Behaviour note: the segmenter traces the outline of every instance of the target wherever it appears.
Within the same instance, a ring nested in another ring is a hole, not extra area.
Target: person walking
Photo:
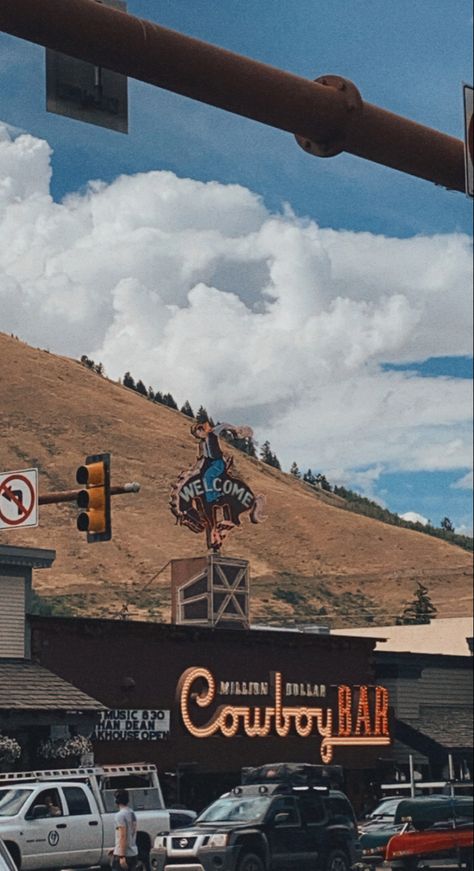
[[[115,802],[118,807],[118,811],[115,816],[115,844],[112,857],[112,867],[113,871],[134,871],[138,856],[138,849],[136,844],[137,822],[136,815],[129,807],[129,795],[127,789],[118,789],[115,794]]]

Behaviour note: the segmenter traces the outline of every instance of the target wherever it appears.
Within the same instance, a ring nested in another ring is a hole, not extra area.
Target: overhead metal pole
[[[191,98],[295,134],[303,148],[321,156],[330,156],[343,151],[430,181],[447,188],[465,192],[464,142],[362,101],[354,84],[335,76],[326,76],[314,82],[172,31],[91,0],[0,0],[0,29],[13,35]]]
[[[56,504],[70,502],[75,502],[82,490],[76,489],[74,490],[62,491],[46,494],[38,497],[38,505]],[[137,482],[131,482],[124,485],[110,486],[110,496],[130,493],[137,493],[140,489],[140,484]]]

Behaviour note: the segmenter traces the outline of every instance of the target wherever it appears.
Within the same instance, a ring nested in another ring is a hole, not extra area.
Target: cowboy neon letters
[[[332,762],[335,746],[390,745],[388,706],[388,691],[382,686],[375,687],[375,697],[370,700],[368,686],[360,686],[356,705],[352,688],[344,685],[338,686],[337,731],[335,735],[332,708],[285,706],[283,702],[283,682],[281,673],[274,673],[274,705],[270,707],[259,707],[220,705],[205,725],[199,726],[194,723],[190,711],[191,702],[201,708],[208,708],[216,698],[216,682],[211,672],[204,668],[193,667],[187,670],[181,677],[178,690],[181,715],[186,729],[194,737],[202,739],[220,734],[229,739],[243,731],[248,738],[268,737],[273,734],[283,738],[288,737],[293,729],[302,739],[317,734],[323,738],[320,751],[322,762],[326,764]],[[193,690],[195,684],[199,679],[206,685],[200,693]]]
[[[240,484],[235,480],[230,477],[223,480],[218,477],[213,481],[211,489],[232,497],[238,499],[245,508],[250,508],[255,498],[250,490]],[[181,497],[183,501],[188,502],[194,498],[202,496],[209,490],[205,480],[203,480],[184,485],[181,492]]]

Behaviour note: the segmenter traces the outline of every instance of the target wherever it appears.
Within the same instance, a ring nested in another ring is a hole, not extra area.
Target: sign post
[[[0,529],[10,529],[20,527],[38,527],[38,469],[29,469],[24,470],[0,473]]]
[[[128,133],[128,110],[127,77],[97,64],[92,64],[60,52],[46,49],[46,79],[47,111],[124,133]],[[97,2],[126,13],[126,0],[98,0]]]
[[[465,164],[466,192],[467,196],[474,197],[474,140],[473,117],[473,94],[474,90],[472,86],[464,84],[463,88],[464,104],[465,136]]]

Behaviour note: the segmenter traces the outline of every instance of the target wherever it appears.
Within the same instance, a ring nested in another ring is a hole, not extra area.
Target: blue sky
[[[0,329],[71,356],[96,354],[113,378],[128,369],[156,388],[171,389],[179,402],[203,403],[216,418],[241,415],[237,423],[252,423],[260,441],[267,437],[287,469],[293,460],[377,499],[401,514],[413,510],[436,524],[447,514],[461,531],[472,530],[471,492],[469,487],[471,354],[469,240],[472,233],[472,203],[463,195],[347,155],[323,161],[302,153],[292,136],[141,83],[129,82],[130,132],[128,136],[45,113],[44,49],[0,34],[1,120],[9,126],[0,168],[7,179],[8,230],[23,203],[22,226],[33,227],[22,253],[17,231],[18,261],[2,263]],[[352,79],[366,101],[460,138],[463,134],[462,82],[472,82],[472,7],[466,0],[334,0],[329,4],[306,0],[225,0],[218,5],[204,0],[128,0],[128,12],[308,78],[332,72]],[[88,336],[81,299],[90,301],[93,287],[104,291],[95,313],[103,328]],[[104,269],[105,250],[118,259],[113,236],[134,241],[112,276]],[[86,246],[96,270],[72,267],[77,249]],[[252,393],[224,375],[233,366],[255,385]],[[70,296],[75,305],[63,305],[64,331],[48,312]],[[161,253],[143,270],[149,253],[143,238],[151,238]],[[32,287],[42,302],[41,324],[31,308]],[[145,312],[152,308],[158,325],[153,335]],[[158,216],[148,200],[152,189],[161,207]],[[52,236],[41,237],[39,211]],[[219,185],[185,187],[184,179]],[[197,355],[187,358],[191,334]],[[21,147],[21,131],[33,137]],[[34,143],[46,140],[52,154]],[[171,264],[173,245],[182,252]],[[160,250],[164,225],[169,236]],[[386,408],[386,430],[379,425]],[[56,210],[45,197],[50,189]],[[215,316],[217,334],[208,326]]]

